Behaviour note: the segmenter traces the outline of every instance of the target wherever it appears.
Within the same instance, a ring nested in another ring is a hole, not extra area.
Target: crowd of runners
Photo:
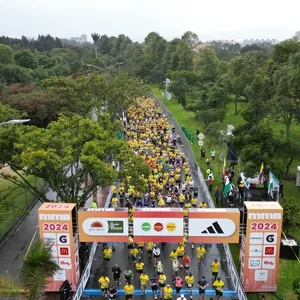
[[[127,245],[128,253],[128,258],[132,263],[132,267],[122,271],[118,265],[114,265],[111,270],[113,277],[113,283],[109,278],[109,274],[102,274],[99,281],[103,296],[115,300],[121,283],[122,278],[125,282],[124,290],[126,299],[133,299],[135,289],[140,288],[143,295],[149,286],[155,299],[173,299],[173,291],[178,299],[186,299],[184,295],[180,293],[184,284],[189,291],[189,298],[193,299],[192,292],[193,287],[198,287],[202,300],[205,295],[205,289],[210,285],[205,277],[197,278],[190,272],[191,258],[186,252],[186,244],[188,240],[187,231],[188,233],[187,222],[189,208],[194,207],[206,208],[207,204],[203,201],[199,204],[198,189],[194,183],[188,161],[178,145],[178,136],[175,129],[171,127],[167,119],[163,114],[160,107],[153,99],[138,99],[137,105],[129,108],[127,116],[124,120],[124,134],[131,149],[147,163],[151,166],[151,175],[146,179],[148,186],[148,191],[143,195],[132,186],[122,182],[119,186],[112,186],[113,194],[111,202],[112,207],[124,206],[128,208],[129,218],[129,228],[132,228],[134,207],[180,207],[184,208],[185,228],[183,240],[171,250],[169,257],[170,266],[164,266],[160,259],[162,251],[166,251],[166,243],[156,244],[150,241],[146,243],[134,243],[134,237],[130,231]],[[220,264],[217,259],[211,262],[212,284],[216,291],[217,299],[222,296],[224,283],[218,276]],[[205,245],[197,245],[195,249],[197,257],[198,268],[200,268],[206,253]],[[106,246],[103,251],[103,257],[105,261],[109,261],[113,254],[113,248]],[[152,263],[153,269],[152,274],[145,274],[145,259]],[[172,277],[168,279],[165,271],[167,267],[172,269]],[[138,287],[133,285],[133,280],[137,275],[140,283]]]

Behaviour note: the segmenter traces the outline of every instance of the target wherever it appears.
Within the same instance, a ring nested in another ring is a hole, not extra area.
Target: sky
[[[299,17],[300,5],[299,0],[209,0],[0,0],[0,36],[20,37],[23,35],[29,37],[36,37],[40,34],[49,34],[62,38],[68,38],[86,33],[89,37],[92,32],[114,36],[123,33],[135,41],[143,41],[148,32],[155,31],[168,40],[181,36],[184,32],[189,30],[197,33],[201,41],[225,39],[240,41],[247,39],[274,39],[283,40],[292,37],[300,28],[300,21]]]

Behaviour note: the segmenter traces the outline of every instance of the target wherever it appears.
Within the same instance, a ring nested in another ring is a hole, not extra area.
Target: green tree
[[[0,64],[6,65],[4,64],[9,64],[13,63],[13,57],[14,53],[12,48],[10,46],[2,44],[0,44]]]
[[[176,79],[172,81],[171,88],[171,90],[176,98],[178,102],[182,104],[185,109],[186,103],[186,93],[188,90],[188,85],[186,80],[185,77],[181,76],[182,75],[177,75]]]
[[[285,198],[280,201],[280,203],[283,208],[283,226],[287,233],[287,234],[292,230],[297,230],[300,226],[300,205],[298,200],[294,198],[285,199]]]
[[[34,58],[34,56],[30,51],[26,50],[21,50],[23,51],[19,51],[14,54],[14,59],[17,65],[18,65],[25,68],[31,69],[35,69],[37,66],[37,64]]]
[[[300,121],[300,88],[299,84],[300,74],[300,52],[291,56],[289,59],[288,63],[281,66],[278,70],[274,72],[273,79],[273,84],[275,92],[273,99],[273,115],[276,117],[281,117],[285,123],[286,129],[286,136],[289,137],[290,135],[290,127],[294,118]]]
[[[185,40],[181,40],[177,45],[175,51],[172,55],[171,64],[173,68],[173,70],[191,70],[193,65],[193,59],[194,57],[193,50],[191,50],[188,44]]]
[[[115,159],[121,162],[121,168],[120,172],[123,176],[135,173],[140,175],[148,176],[150,171],[148,167],[144,167],[144,164],[141,158],[135,156],[134,152],[129,150],[125,141],[119,140],[115,137],[115,133],[103,128],[96,122],[77,116],[70,117],[62,117],[56,122],[51,122],[46,129],[30,127],[17,131],[17,136],[14,136],[15,141],[12,141],[12,145],[2,140],[4,144],[2,148],[4,153],[10,153],[10,157],[4,157],[12,169],[24,180],[24,175],[29,174],[34,175],[44,180],[45,183],[56,192],[60,201],[77,203],[82,206],[85,202],[94,192],[98,186],[106,187],[111,184],[117,179],[118,175],[117,171],[112,168],[110,160]],[[42,200],[47,200],[44,193],[37,191],[32,185],[8,174],[0,173],[0,177],[4,178],[20,186],[26,187],[26,189],[36,195]],[[133,183],[139,190],[140,186],[140,178],[132,176]],[[134,162],[129,170],[129,174],[123,170],[127,168],[128,161]],[[139,172],[134,169],[139,167]],[[144,173],[140,173],[141,168]],[[140,188],[144,189],[144,185]]]
[[[194,70],[198,72],[202,83],[209,82],[215,82],[220,74],[221,69],[220,68],[220,62],[216,55],[215,51],[211,48],[205,48],[198,51],[196,58],[195,56],[193,63],[194,63]]]
[[[277,64],[281,64],[287,62],[290,56],[300,51],[300,45],[297,41],[290,39],[291,40],[286,40],[280,43],[275,45],[272,57],[273,61]]]
[[[186,41],[192,51],[200,42],[199,38],[197,34],[191,31],[186,31],[188,32],[185,32],[181,38],[182,40]]]
[[[67,65],[70,71],[68,72],[72,73],[77,72],[80,70],[81,66],[80,57],[76,52],[69,48],[55,48],[51,50],[50,53],[59,63],[59,64],[63,64]]]
[[[25,296],[29,300],[35,300],[38,295],[43,289],[48,282],[48,278],[53,277],[54,273],[59,270],[59,266],[53,261],[51,249],[50,245],[45,245],[41,240],[32,245],[24,259],[22,266],[20,270],[19,276],[22,282],[22,285],[13,281],[13,280],[6,276],[0,276],[0,295],[5,296],[12,296],[21,295]]]

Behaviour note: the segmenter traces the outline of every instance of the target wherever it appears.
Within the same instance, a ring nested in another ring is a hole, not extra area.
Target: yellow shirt
[[[146,286],[148,283],[149,279],[148,275],[144,274],[143,276],[143,273],[140,277],[140,281],[142,286]]]
[[[178,248],[177,246],[177,251],[176,251],[178,256],[183,256],[184,254],[184,250],[185,250],[183,246],[179,246]]]
[[[185,279],[186,283],[189,284],[193,284],[194,282],[194,276],[186,276]]]
[[[139,270],[143,270],[144,266],[144,263],[140,262],[142,263],[137,262],[135,265],[136,270],[139,271]]]
[[[144,242],[138,242],[138,247],[144,247]]]
[[[134,256],[136,256],[138,253],[138,249],[137,248],[133,248],[130,250],[130,254]]]
[[[192,198],[191,202],[193,206],[194,205],[197,205],[197,198]]]
[[[188,217],[189,212],[188,208],[187,208],[183,210],[184,217]]]
[[[148,242],[146,246],[146,249],[150,251],[151,250],[153,250],[153,243],[152,242]]]
[[[112,249],[108,248],[109,249],[104,249],[103,254],[104,258],[108,258],[107,259],[111,258],[112,254]]]
[[[166,283],[166,275],[164,274],[160,274],[158,280],[159,278],[159,283],[164,284]]]
[[[164,287],[164,298],[167,299],[172,299],[172,295],[173,291],[171,287]]]
[[[177,259],[177,254],[178,256],[177,251],[173,252],[173,250],[170,254],[170,259],[173,261],[176,256]]]
[[[158,205],[158,206],[163,207],[165,204],[164,200],[163,199],[159,200]]]
[[[133,295],[134,291],[134,286],[132,285],[125,285],[124,288],[125,294],[128,295]]]
[[[207,208],[207,204],[204,202],[205,203],[201,202],[199,206],[201,208]]]
[[[220,263],[218,262],[213,262],[211,266],[212,268],[212,272],[218,272],[220,267]]]
[[[185,200],[185,196],[181,194],[179,197],[179,202],[183,203]]]
[[[185,208],[190,208],[191,206],[191,204],[190,203],[186,203],[185,206]]]
[[[99,282],[101,290],[102,289],[107,289],[109,286],[110,281],[108,277],[101,277],[98,282]]]
[[[117,197],[113,197],[111,201],[112,201],[112,205],[115,206],[117,206],[118,202],[118,198]]]
[[[222,290],[224,286],[224,282],[221,280],[218,281],[217,279],[213,284],[213,285],[218,291],[222,292]]]
[[[197,257],[199,258],[203,258],[206,252],[205,248],[203,247],[198,247],[197,250]]]

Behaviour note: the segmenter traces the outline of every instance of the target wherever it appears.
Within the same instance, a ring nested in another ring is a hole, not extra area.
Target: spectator
[[[114,267],[112,267],[113,279],[114,281],[117,285],[117,287],[120,283],[121,270],[119,266],[118,267],[118,263],[117,265],[116,263]]]
[[[203,147],[200,151],[201,160],[204,160],[206,155],[206,151]]]
[[[93,209],[98,208],[98,205],[96,200],[94,199],[92,203],[92,206],[91,206]]]

